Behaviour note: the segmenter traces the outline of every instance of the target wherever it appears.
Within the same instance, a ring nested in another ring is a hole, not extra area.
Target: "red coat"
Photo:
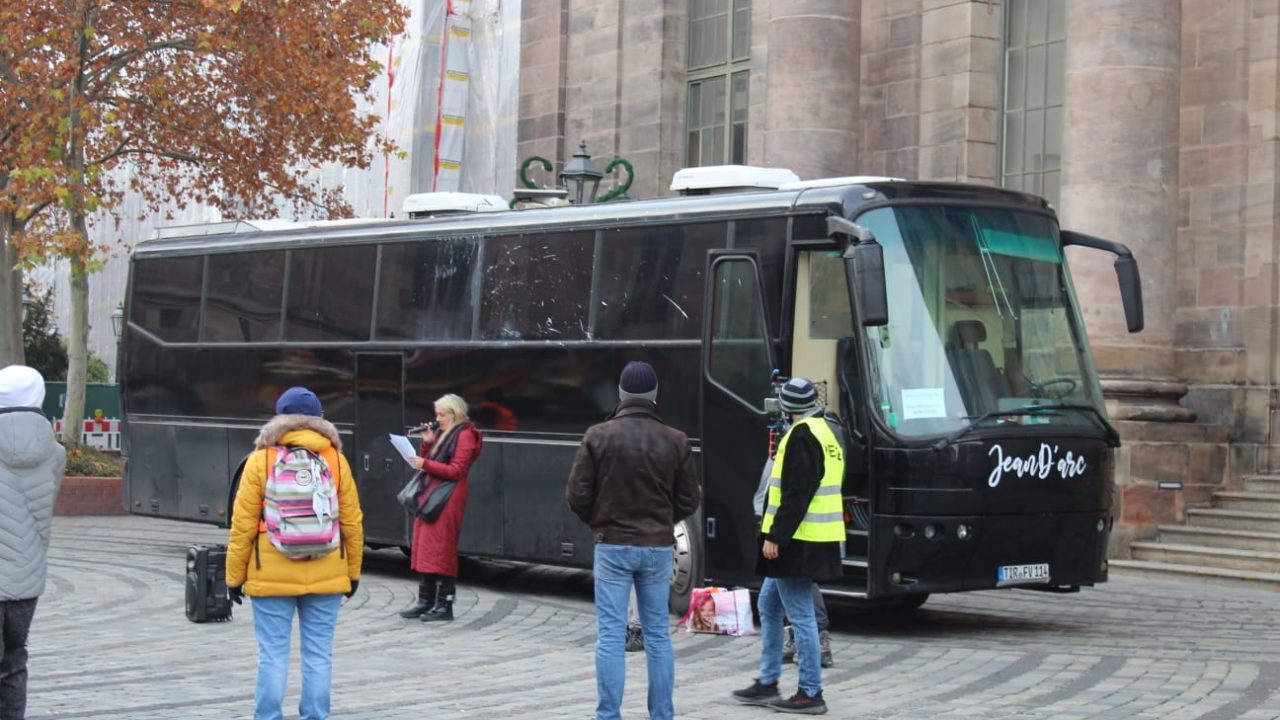
[[[479,455],[482,445],[482,435],[473,423],[467,423],[457,428],[458,437],[453,455],[445,463],[429,459],[429,447],[424,443],[419,450],[419,455],[424,458],[423,469],[431,479],[427,489],[441,482],[452,481],[458,483],[453,494],[434,523],[428,523],[420,519],[414,519],[411,549],[411,567],[415,572],[456,577],[458,573],[458,561],[457,548],[468,495],[468,474],[471,464]]]

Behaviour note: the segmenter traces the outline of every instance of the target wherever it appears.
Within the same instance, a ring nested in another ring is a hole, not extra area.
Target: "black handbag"
[[[397,501],[410,513],[416,516],[419,512],[420,506],[418,499],[424,488],[424,474],[420,471],[415,473],[408,482],[397,494]]]
[[[439,516],[454,492],[456,483],[451,481],[441,481],[432,487],[418,512],[418,516],[428,523],[434,522]]]
[[[403,507],[412,514],[428,523],[433,522],[437,519],[451,497],[457,483],[449,481],[441,481],[434,485],[422,500],[419,500],[428,481],[427,475],[419,470],[397,495],[397,499]]]

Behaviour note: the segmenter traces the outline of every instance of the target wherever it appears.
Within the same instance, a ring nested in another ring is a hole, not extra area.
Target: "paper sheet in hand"
[[[416,455],[415,451],[412,444],[406,436],[393,434],[389,434],[389,438],[391,443],[407,462]]]

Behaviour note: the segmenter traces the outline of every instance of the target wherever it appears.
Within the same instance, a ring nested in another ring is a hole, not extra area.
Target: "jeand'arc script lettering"
[[[994,456],[996,461],[988,479],[988,485],[993,488],[999,485],[1006,471],[1020,478],[1026,476],[1045,479],[1055,472],[1063,479],[1067,479],[1079,476],[1085,472],[1087,465],[1083,455],[1075,455],[1071,450],[1060,456],[1060,446],[1042,443],[1038,452],[1022,456],[1007,456],[1001,444],[994,444],[988,452],[988,456]]]

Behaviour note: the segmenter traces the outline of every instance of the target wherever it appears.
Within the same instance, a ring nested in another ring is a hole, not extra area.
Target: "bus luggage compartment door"
[[[355,452],[347,455],[357,479],[364,519],[365,540],[372,544],[406,545],[409,537],[409,517],[396,500],[396,495],[409,479],[411,469],[390,443],[388,433],[404,433],[402,380],[403,374],[403,358],[401,354],[379,353],[363,353],[356,356],[356,433]]]

